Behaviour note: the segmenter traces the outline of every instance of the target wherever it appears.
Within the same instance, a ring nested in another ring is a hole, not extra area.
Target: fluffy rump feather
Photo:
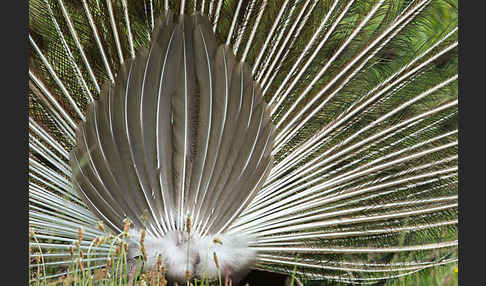
[[[198,252],[200,257],[200,263],[197,264],[195,269],[197,277],[213,279],[218,277],[218,269],[214,259],[214,254],[216,254],[221,274],[223,277],[228,273],[233,281],[238,281],[244,277],[249,272],[250,268],[256,261],[256,251],[249,247],[250,237],[243,235],[236,235],[223,234],[219,235],[212,235],[199,238]]]
[[[242,235],[230,235],[226,234],[216,235],[201,236],[195,233],[189,236],[187,232],[176,231],[168,233],[162,237],[147,236],[144,242],[144,246],[147,254],[147,259],[143,264],[142,271],[152,271],[156,266],[158,256],[161,255],[163,265],[167,270],[166,274],[169,281],[174,282],[185,283],[187,269],[191,274],[191,279],[195,277],[201,279],[216,280],[219,274],[223,277],[228,273],[233,281],[239,281],[249,272],[251,267],[256,262],[256,251],[249,247],[250,237]],[[140,243],[141,232],[132,229],[129,233],[129,238],[128,259],[133,262],[138,260],[138,257],[142,255]],[[217,257],[219,268],[219,273],[214,257]]]

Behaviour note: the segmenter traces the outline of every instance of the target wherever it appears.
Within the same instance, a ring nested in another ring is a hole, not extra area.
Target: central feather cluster
[[[196,277],[200,279],[214,280],[218,279],[218,274],[223,277],[227,274],[234,280],[238,280],[244,277],[249,271],[256,259],[256,251],[249,247],[250,237],[239,235],[213,235],[201,236],[196,233],[190,235],[186,232],[178,231],[172,231],[161,237],[152,237],[148,236],[144,241],[144,246],[147,253],[147,259],[143,264],[142,271],[151,271],[155,269],[159,255],[161,256],[163,265],[166,269],[166,275],[168,280],[178,282],[183,285],[186,280],[186,271],[188,271],[192,279]],[[141,233],[135,230],[131,230],[129,237],[128,259],[135,262],[142,255],[140,241]]]
[[[267,105],[263,99],[259,85],[254,81],[248,65],[238,61],[226,45],[219,45],[205,18],[197,15],[180,17],[174,20],[169,12],[161,18],[153,34],[152,44],[149,49],[141,49],[135,58],[127,60],[121,67],[114,84],[107,83],[101,91],[100,100],[89,105],[86,120],[80,124],[76,134],[78,144],[71,154],[71,164],[73,171],[73,183],[91,210],[101,218],[109,227],[118,232],[123,228],[123,218],[129,217],[137,229],[147,228],[147,232],[158,238],[168,232],[182,229],[185,214],[194,214],[194,224],[200,226],[199,233],[224,233],[251,202],[266,179],[272,167],[273,159],[271,153],[274,136],[274,129]]]
[[[125,216],[132,221],[135,229],[147,229],[147,237],[144,244],[148,257],[143,270],[151,270],[156,264],[158,255],[162,255],[169,280],[185,282],[187,270],[194,277],[214,279],[220,275],[229,275],[234,282],[248,270],[255,258],[246,238],[224,235],[217,237],[196,235],[227,233],[233,223],[255,197],[271,170],[273,159],[271,152],[273,144],[274,130],[267,105],[263,99],[260,87],[254,80],[248,65],[236,59],[231,49],[218,43],[207,18],[197,15],[176,17],[169,11],[159,21],[154,30],[150,47],[140,49],[136,57],[123,62],[114,84],[106,83],[101,92],[100,99],[89,105],[86,119],[77,130],[77,146],[71,153],[71,164],[73,171],[73,182],[88,207],[116,232],[122,232]],[[184,229],[184,217],[187,213],[193,215],[194,232],[189,235],[179,230]],[[139,247],[134,240],[129,254],[133,262],[140,253]],[[133,233],[132,237],[140,237],[139,233]],[[219,259],[219,270],[214,258]]]

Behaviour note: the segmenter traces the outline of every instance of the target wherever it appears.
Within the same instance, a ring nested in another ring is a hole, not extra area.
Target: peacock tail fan
[[[46,274],[48,280],[65,274],[73,260],[70,248],[78,241],[80,250],[91,254],[83,259],[94,268],[104,267],[114,247],[109,241],[92,244],[97,237],[123,233],[128,218],[131,222],[127,259],[132,260],[146,253],[145,271],[154,268],[161,254],[169,280],[183,282],[206,275],[214,280],[222,269],[237,281],[252,269],[291,274],[303,280],[328,280],[368,284],[413,273],[426,268],[457,261],[458,200],[457,113],[458,94],[457,57],[458,44],[457,1],[451,0],[224,0],[162,1],[150,0],[29,0],[29,225],[36,238],[30,242],[32,268],[40,266],[63,270]],[[138,238],[147,236],[142,250]],[[106,232],[97,226],[103,220]]]

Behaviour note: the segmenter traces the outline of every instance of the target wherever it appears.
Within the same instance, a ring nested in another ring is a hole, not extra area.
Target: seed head
[[[74,283],[74,277],[68,274],[66,278],[64,280],[64,284],[62,285],[67,286],[68,286],[72,284],[73,281]]]
[[[186,222],[186,228],[189,235],[191,232],[191,218],[192,217],[188,216]]]
[[[80,257],[78,260],[78,265],[82,273],[83,271],[84,273],[84,266]]]
[[[161,268],[162,264],[162,256],[160,253],[157,257],[157,261],[156,266],[157,264],[157,270],[159,270]]]
[[[106,264],[106,272],[108,272],[108,271],[111,267],[112,262],[111,259],[112,258],[108,258]]]
[[[81,226],[78,230],[78,240],[81,244],[82,239],[83,241],[84,230]]]
[[[147,261],[147,256],[145,247],[142,245],[141,247],[142,257],[144,261]]]
[[[146,234],[146,231],[144,230],[142,230],[141,235],[140,242],[140,246],[142,254],[143,260],[146,261],[147,261],[147,257],[146,250],[144,246],[144,242]]]
[[[102,280],[104,277],[105,276],[104,271],[103,269],[99,269],[95,271],[95,276],[96,280]]]
[[[131,222],[129,218],[126,218],[125,220],[124,229],[125,237],[129,236],[128,235],[128,232],[130,228]]]
[[[215,252],[213,252],[213,258],[217,268],[219,269],[220,268],[217,256]]]
[[[146,232],[147,231],[143,230],[141,232],[140,244],[143,244],[146,236]]]
[[[98,246],[105,242],[106,237],[102,236],[97,238],[95,244],[96,242],[96,246]]]
[[[98,224],[98,229],[104,232],[105,232],[105,229],[103,221],[99,221]]]

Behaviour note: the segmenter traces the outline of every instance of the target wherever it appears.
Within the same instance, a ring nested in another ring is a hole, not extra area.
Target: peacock
[[[457,0],[60,0],[29,0],[29,226],[36,239],[30,241],[32,268],[41,266],[58,270],[72,262],[70,251],[77,241],[79,250],[92,252],[81,258],[94,269],[106,266],[110,243],[101,241],[93,246],[91,241],[108,233],[125,235],[129,266],[146,273],[162,262],[170,285],[204,277],[212,281],[220,275],[230,277],[235,285],[253,270],[294,276],[303,281],[326,280],[366,285],[406,275],[428,268],[457,261],[458,201],[458,88],[457,61],[458,43]],[[67,271],[47,273],[44,278],[53,280]]]

